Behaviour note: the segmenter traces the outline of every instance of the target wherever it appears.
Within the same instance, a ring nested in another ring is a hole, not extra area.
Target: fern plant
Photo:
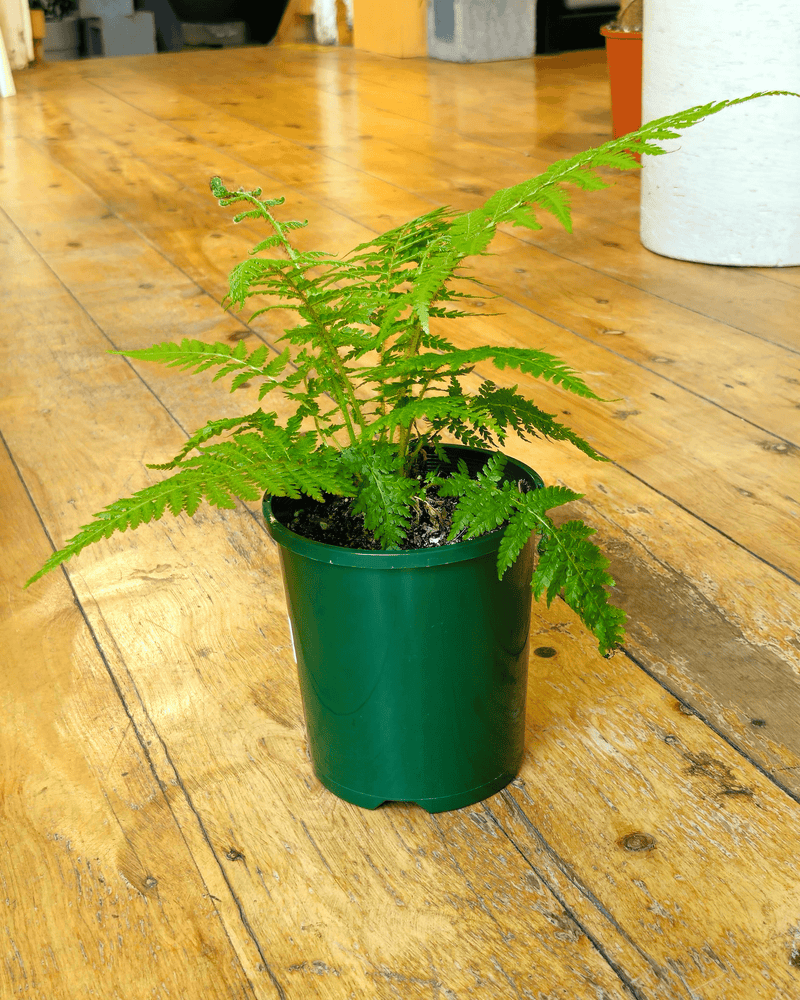
[[[280,355],[264,344],[249,352],[243,340],[234,345],[187,340],[117,353],[197,373],[214,371],[213,381],[231,376],[231,392],[248,381],[259,383],[259,400],[279,389],[295,408],[283,427],[275,414],[260,408],[245,416],[212,420],[194,433],[170,463],[148,467],[172,473],[165,480],[109,505],[48,559],[27,585],[95,541],[159,518],[166,512],[194,514],[202,500],[221,508],[235,508],[237,498],[254,501],[264,494],[325,500],[325,494],[352,498],[352,509],[382,549],[401,546],[416,504],[433,485],[441,496],[458,497],[447,542],[474,537],[505,525],[497,561],[500,578],[513,563],[533,531],[540,537],[532,591],[549,603],[560,593],[594,634],[604,656],[623,641],[625,614],[608,602],[608,561],[589,539],[594,531],[577,519],[555,526],[549,511],[581,496],[554,486],[521,493],[502,478],[505,457],[497,451],[474,479],[463,464],[449,477],[420,471],[420,456],[435,455],[446,462],[442,434],[474,448],[504,444],[508,432],[570,442],[593,460],[606,460],[581,437],[515,390],[484,380],[477,392],[469,394],[461,382],[480,362],[534,376],[588,399],[600,399],[567,363],[539,349],[485,346],[461,350],[430,328],[431,318],[467,316],[463,261],[486,252],[499,224],[538,229],[534,206],[549,211],[571,232],[567,183],[590,192],[607,187],[597,168],[637,169],[633,153],[662,155],[658,141],[677,138],[684,130],[731,105],[784,90],[699,106],[648,123],[635,132],[551,165],[543,174],[493,194],[479,209],[459,213],[440,207],[357,247],[344,257],[296,249],[289,234],[307,223],[278,218],[282,198],[263,198],[261,189],[232,191],[215,176],[210,187],[221,206],[241,205],[234,221],[261,220],[271,231],[231,273],[226,305],[242,308],[256,297],[262,300],[253,317],[273,309],[294,309],[300,321],[278,338],[287,345]]]

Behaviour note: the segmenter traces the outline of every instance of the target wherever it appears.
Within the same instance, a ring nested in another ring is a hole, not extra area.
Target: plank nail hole
[[[535,655],[544,658],[549,658],[557,655],[557,652],[555,648],[546,646],[542,646],[535,649],[534,651]]]
[[[623,837],[620,844],[628,851],[642,851],[652,849],[655,845],[655,839],[646,833],[636,832]]]

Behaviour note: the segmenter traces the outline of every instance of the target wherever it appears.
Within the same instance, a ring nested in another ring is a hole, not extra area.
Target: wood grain
[[[276,554],[254,504],[157,523],[100,543],[26,593],[18,585],[97,509],[153,480],[144,463],[168,459],[207,418],[246,412],[256,406],[253,388],[234,392],[106,352],[184,337],[275,344],[285,317],[247,321],[219,310],[228,271],[260,236],[216,207],[207,189],[209,175],[287,195],[287,215],[310,219],[298,243],[340,251],[441,202],[465,209],[566,154],[603,141],[611,131],[603,53],[591,52],[474,66],[382,58],[348,49],[277,46],[56,64],[19,80],[18,97],[4,101],[0,202],[1,361],[3,612],[2,835],[8,854],[0,869],[7,899],[0,994],[57,1000],[87,996],[175,998],[529,998],[557,1000],[775,1000],[800,994],[800,905],[796,835],[800,797],[800,590],[797,585],[797,269],[724,269],[659,258],[638,245],[638,177],[623,175],[611,190],[574,198],[575,237],[547,222],[540,233],[505,232],[475,270],[502,298],[446,332],[464,346],[484,342],[538,346],[567,356],[611,403],[588,403],[508,372],[496,373],[585,434],[611,461],[593,464],[560,445],[510,439],[505,450],[586,496],[571,507],[598,529],[631,622],[625,651],[606,661],[566,606],[535,607],[532,654],[525,763],[517,783],[480,806],[434,817],[399,802],[368,813],[330,796],[311,774]]]
[[[460,865],[446,858],[434,820],[410,806],[407,837],[421,845],[410,850],[409,871],[392,872],[397,838],[392,829],[374,825],[370,815],[336,800],[309,775],[298,692],[290,655],[277,556],[261,526],[242,511],[236,518],[204,514],[190,521],[151,527],[140,544],[110,544],[87,558],[72,579],[81,605],[95,624],[101,646],[110,650],[112,670],[135,687],[135,724],[155,730],[163,752],[154,761],[161,784],[172,785],[171,804],[181,799],[186,822],[199,828],[206,847],[194,860],[205,879],[221,866],[228,896],[243,911],[229,931],[251,939],[263,962],[247,970],[267,996],[270,976],[278,995],[337,996],[340,979],[356,990],[444,982],[452,994],[470,996],[470,964],[459,969],[453,960],[465,929],[453,913],[475,907],[475,891]],[[64,297],[59,309],[66,321],[58,330],[30,325],[23,335],[25,360],[46,376],[47,392],[60,385],[65,437],[40,409],[51,397],[30,392],[37,416],[22,425],[11,418],[4,421],[11,448],[27,457],[19,470],[60,541],[76,528],[76,503],[65,503],[49,485],[78,467],[83,488],[94,495],[138,488],[151,475],[136,461],[115,470],[113,482],[101,457],[120,433],[114,414],[121,406],[139,414],[126,436],[133,454],[151,448],[176,449],[178,420],[163,422],[164,409],[123,360],[102,355],[104,334]],[[531,937],[542,943],[536,981],[581,990],[586,982],[602,985],[613,997],[618,981],[585,937],[576,934],[560,941],[552,926],[569,925],[569,917],[542,886],[543,913],[529,914],[524,864],[519,872],[518,918],[480,906],[469,921],[470,952],[487,985],[480,995],[503,996],[507,985],[500,970],[519,968]],[[491,869],[482,863],[479,873],[490,894],[502,892],[509,874],[500,858]],[[40,481],[32,464],[43,449],[54,451],[53,480]],[[177,554],[184,545],[209,557],[202,567]],[[145,837],[152,813],[146,806],[134,835]],[[93,425],[92,442],[72,437],[72,428]],[[509,929],[524,914],[527,931],[525,942]],[[22,377],[12,358],[4,359],[12,383]],[[238,592],[216,566],[236,572]],[[185,418],[190,407],[177,401],[175,418]],[[343,839],[348,843],[346,855],[333,859]],[[397,928],[397,938],[386,938],[384,927]]]
[[[243,965],[220,915],[234,900],[221,898],[220,877],[204,878],[187,843],[197,822],[171,805],[177,782],[153,770],[152,731],[133,716],[121,688],[124,678],[115,670],[62,573],[51,576],[38,593],[20,591],[19,583],[50,551],[43,527],[5,447],[0,448],[3,512],[0,528],[4,561],[4,596],[0,626],[3,723],[0,734],[3,863],[3,963],[0,973],[3,995],[39,997],[197,995],[219,998],[254,996],[246,967],[255,965],[252,958]]]

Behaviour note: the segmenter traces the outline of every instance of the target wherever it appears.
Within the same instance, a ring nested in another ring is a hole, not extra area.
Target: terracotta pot
[[[641,125],[642,65],[642,32],[628,31],[616,31],[604,26],[600,30],[606,41],[606,48],[611,94],[613,130],[613,137],[617,138],[637,130]]]

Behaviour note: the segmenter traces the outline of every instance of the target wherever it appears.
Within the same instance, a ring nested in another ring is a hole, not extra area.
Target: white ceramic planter
[[[644,246],[661,255],[707,263],[747,266],[783,266],[800,264],[800,185],[797,181],[800,161],[800,98],[782,96],[768,97],[728,109],[691,128],[682,138],[666,144],[666,148],[680,149],[680,155],[643,156],[640,235]],[[800,91],[800,26],[798,0],[775,0],[754,5],[750,0],[672,0],[644,5],[644,32],[642,118],[644,122],[709,101],[736,98],[761,90]]]

